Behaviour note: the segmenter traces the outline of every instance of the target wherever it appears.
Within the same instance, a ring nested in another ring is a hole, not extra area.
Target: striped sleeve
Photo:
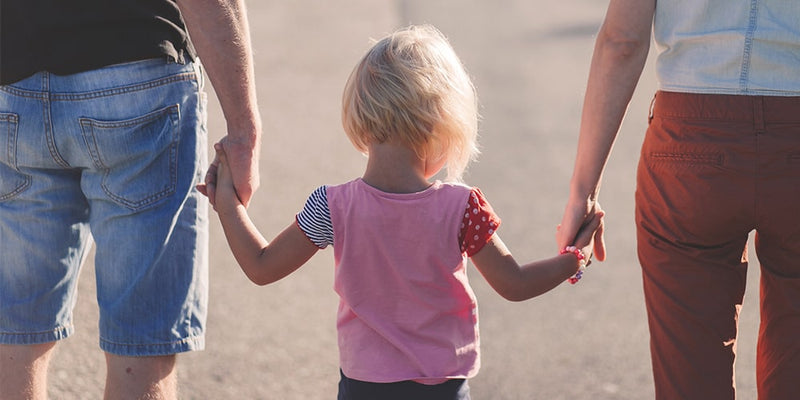
[[[320,186],[308,198],[302,211],[297,214],[296,219],[298,225],[312,243],[323,250],[329,245],[333,245],[333,230],[326,192],[326,186]]]

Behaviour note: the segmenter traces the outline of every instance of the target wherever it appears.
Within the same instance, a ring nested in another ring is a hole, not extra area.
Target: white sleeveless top
[[[657,0],[654,21],[654,39],[658,55],[656,66],[659,89],[672,92],[750,95],[800,96],[800,0]]]

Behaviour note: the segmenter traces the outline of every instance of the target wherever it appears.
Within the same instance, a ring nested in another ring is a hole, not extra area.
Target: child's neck
[[[414,151],[403,145],[391,143],[369,144],[369,155],[366,170],[362,178],[365,183],[382,191],[390,193],[413,193],[426,190],[431,184],[425,176],[425,160],[420,159]]]

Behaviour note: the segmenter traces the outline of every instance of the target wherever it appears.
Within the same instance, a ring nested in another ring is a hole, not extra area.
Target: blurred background
[[[481,106],[480,142],[482,154],[465,175],[466,183],[480,187],[504,222],[499,232],[519,263],[551,256],[557,252],[554,237],[567,197],[579,125],[579,118],[595,33],[602,22],[607,3],[594,0],[528,1],[523,0],[469,1],[420,0],[394,1],[349,0],[340,2],[260,0],[248,3],[264,132],[261,166],[262,184],[249,209],[261,231],[270,238],[291,222],[310,192],[320,185],[340,183],[362,175],[366,159],[352,148],[340,125],[340,94],[351,69],[375,40],[403,25],[429,23],[438,27],[449,39],[474,79]],[[523,303],[509,303],[494,292],[471,266],[470,278],[479,300],[483,369],[470,383],[473,399],[653,399],[646,317],[636,256],[633,196],[636,164],[655,85],[652,68],[648,62],[607,168],[599,200],[606,211],[607,262],[594,263],[577,286],[565,284],[542,296]],[[206,350],[178,356],[181,399],[335,399],[338,379],[335,315],[338,300],[332,289],[333,250],[322,251],[296,273],[276,284],[261,288],[249,283],[232,258],[215,214],[211,215],[210,304]],[[98,345],[93,264],[84,265],[75,314],[77,333],[58,346],[50,371],[50,396],[54,399],[102,399],[106,363]],[[756,399],[754,363],[757,328],[757,261],[753,259],[740,325],[736,382],[741,399]],[[210,89],[209,145],[224,135],[225,121]]]

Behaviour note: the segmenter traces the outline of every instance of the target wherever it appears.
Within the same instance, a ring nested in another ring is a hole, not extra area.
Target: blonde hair
[[[420,158],[446,159],[447,180],[459,181],[468,164],[477,154],[477,96],[473,85],[464,67],[444,35],[433,26],[423,25],[400,29],[376,42],[352,71],[343,92],[342,119],[344,130],[356,149],[366,154],[370,142],[398,141],[409,146]]]

